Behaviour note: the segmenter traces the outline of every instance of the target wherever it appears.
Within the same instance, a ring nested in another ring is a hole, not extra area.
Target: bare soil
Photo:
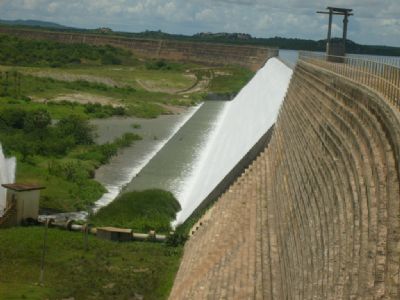
[[[64,101],[76,102],[81,104],[94,103],[98,103],[102,105],[111,105],[115,107],[124,106],[124,105],[120,103],[114,98],[103,96],[95,95],[87,93],[72,93],[68,94],[62,94],[57,96],[57,97],[50,99],[37,98],[33,98],[34,101],[39,102],[46,102],[50,100],[53,101],[57,102]]]

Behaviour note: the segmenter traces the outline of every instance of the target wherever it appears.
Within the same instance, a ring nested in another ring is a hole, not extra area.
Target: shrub
[[[89,174],[86,169],[82,168],[81,164],[79,162],[73,161],[65,162],[63,163],[53,160],[48,163],[48,170],[49,174],[55,176],[60,177],[66,180],[71,182],[80,183],[84,181],[85,179],[89,178]]]
[[[72,44],[65,44],[53,41],[31,40],[5,35],[0,35],[0,61],[5,65],[36,66],[41,66],[60,67],[66,65],[71,65],[87,63],[98,64],[99,62],[103,64],[110,65],[121,64],[123,60],[125,63],[134,63],[135,61],[131,52],[111,46],[97,46],[80,43]]]
[[[51,117],[48,111],[44,109],[39,109],[31,112],[27,112],[24,118],[24,126],[23,126],[25,131],[30,132],[38,130],[42,130],[48,127],[51,123]]]
[[[177,212],[181,209],[179,203],[170,192],[157,189],[142,191],[136,191],[123,194],[106,207],[101,208],[98,213],[91,218],[91,221],[98,226],[114,226],[130,228],[136,231],[143,232],[147,232],[152,229],[158,232],[168,233],[171,229],[170,223],[175,219]]]
[[[85,145],[94,144],[93,135],[93,129],[88,122],[88,121],[79,116],[73,115],[62,119],[56,124],[56,128],[60,136],[65,136],[63,137],[72,136],[75,140],[75,144]]]
[[[116,139],[111,143],[107,143],[99,145],[94,145],[88,150],[78,155],[77,158],[84,160],[92,160],[96,161],[101,164],[108,163],[111,158],[118,153],[118,149],[123,147],[127,147],[131,145],[133,141],[142,139],[140,136],[132,133],[126,133],[121,137]]]
[[[21,129],[24,128],[24,119],[25,121],[26,114],[25,110],[18,108],[10,108],[6,109],[2,109],[0,116],[0,120],[5,126],[17,129]]]

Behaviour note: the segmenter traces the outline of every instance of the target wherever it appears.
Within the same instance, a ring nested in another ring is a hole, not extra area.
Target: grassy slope
[[[27,228],[16,228],[1,230],[0,239],[0,299],[59,299],[71,297],[78,299],[134,299],[136,294],[143,295],[145,299],[166,299],[179,265],[179,260],[182,252],[181,248],[169,248],[163,244],[135,242],[129,243],[117,243],[100,240],[94,237],[89,236],[89,251],[85,252],[83,246],[83,239],[81,234],[53,229],[48,230],[48,250],[46,256],[44,287],[37,285],[40,269],[40,261],[44,229],[40,227],[31,227]]]
[[[0,70],[7,70],[14,69],[26,74],[38,75],[46,77],[56,77],[64,74],[67,79],[69,74],[71,76],[71,80],[76,76],[93,76],[91,77],[86,77],[94,80],[109,79],[120,85],[127,85],[136,88],[141,88],[137,81],[140,80],[150,80],[156,82],[156,86],[163,87],[169,86],[184,89],[190,87],[194,82],[193,78],[187,77],[183,71],[184,70],[192,66],[188,64],[182,64],[179,69],[166,71],[162,70],[147,70],[144,65],[130,66],[117,65],[111,66],[72,66],[60,68],[38,67],[18,67],[0,66]]]
[[[101,197],[107,190],[98,182],[91,179],[86,179],[81,183],[71,182],[59,176],[54,176],[50,175],[47,169],[47,165],[50,160],[42,157],[36,157],[35,159],[38,163],[33,164],[19,161],[17,165],[16,180],[18,182],[38,184],[47,187],[41,193],[40,206],[43,208],[66,212],[70,211],[83,210],[88,206]]]
[[[211,92],[224,94],[226,93],[230,94],[239,92],[242,87],[244,87],[254,74],[253,72],[247,69],[241,67],[233,66],[229,66],[222,68],[214,70],[214,76],[210,83],[209,88]]]
[[[137,191],[126,193],[107,206],[102,208],[96,215],[92,216],[90,221],[97,226],[113,226],[130,228],[137,232],[147,232],[150,230],[155,230],[160,233],[168,233],[171,229],[170,224],[175,218],[177,213],[180,209],[179,203],[170,192],[159,190],[147,190],[145,191]]]

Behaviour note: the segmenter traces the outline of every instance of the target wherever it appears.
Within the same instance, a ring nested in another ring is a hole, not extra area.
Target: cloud
[[[327,16],[317,15],[315,11],[324,9],[328,6],[346,7],[353,8],[355,15],[350,18],[348,37],[356,42],[370,44],[384,44],[400,46],[399,34],[400,30],[399,18],[400,12],[400,4],[398,0],[257,0],[102,0],[0,0],[0,18],[7,19],[36,19],[57,22],[69,26],[93,28],[107,26],[115,30],[132,31],[138,31],[160,29],[167,32],[189,34],[205,31],[219,32],[223,31],[234,32],[244,32],[260,37],[278,36],[317,39],[323,39],[326,35]],[[342,24],[341,18],[335,16],[333,34],[340,37]]]

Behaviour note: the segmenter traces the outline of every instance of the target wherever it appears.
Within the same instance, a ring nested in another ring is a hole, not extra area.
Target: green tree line
[[[133,64],[135,60],[129,51],[107,45],[103,46],[96,46],[80,43],[66,44],[53,41],[34,40],[26,39],[0,34],[0,64],[6,65],[27,66],[43,66],[58,67],[70,65],[89,64],[115,65],[126,64]]]

